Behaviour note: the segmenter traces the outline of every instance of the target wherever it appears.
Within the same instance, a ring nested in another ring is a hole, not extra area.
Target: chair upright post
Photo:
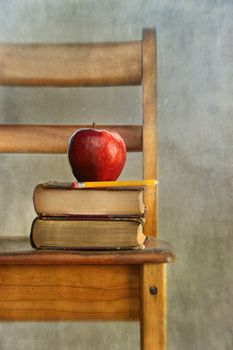
[[[164,264],[142,264],[140,271],[140,314],[141,336],[141,350],[165,350],[166,346],[166,312],[165,293],[166,289],[165,272],[165,268]],[[155,29],[148,29],[143,32],[142,51],[142,75],[143,107],[143,171],[144,179],[157,179],[157,154],[156,143],[157,91],[157,77],[156,46]],[[144,230],[147,235],[152,235],[157,236],[157,197],[156,188],[149,188],[145,194],[145,202],[147,209],[147,218]]]

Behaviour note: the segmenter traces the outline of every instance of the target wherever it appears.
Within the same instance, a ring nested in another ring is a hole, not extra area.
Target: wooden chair
[[[18,251],[9,249],[10,240],[1,240],[1,245],[5,247],[5,252],[0,254],[0,320],[58,320],[109,319],[126,320],[139,319],[141,327],[141,350],[160,350],[166,348],[166,293],[165,270],[166,263],[174,260],[173,251],[167,243],[156,239],[157,233],[157,213],[156,188],[152,187],[145,192],[145,201],[147,208],[147,217],[145,225],[145,234],[152,236],[145,250],[108,252],[56,252],[25,250],[20,250],[20,241]],[[109,126],[119,132],[125,140],[128,152],[143,151],[143,179],[156,179],[156,51],[155,32],[152,28],[143,31],[143,41],[113,43],[34,45],[9,44],[0,46],[0,85],[43,86],[95,86],[142,85],[143,113],[143,125],[117,126]],[[0,125],[0,153],[65,153],[68,138],[74,130],[84,126],[76,125]]]

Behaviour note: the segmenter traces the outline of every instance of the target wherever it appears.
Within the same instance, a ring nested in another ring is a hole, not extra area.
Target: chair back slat
[[[67,142],[72,133],[76,130],[82,128],[87,128],[92,127],[89,125],[0,125],[0,153],[67,153]],[[142,151],[142,126],[136,125],[126,125],[122,126],[106,125],[96,126],[97,129],[108,129],[117,131],[122,137],[126,144],[127,152],[137,152]]]
[[[105,86],[128,85],[141,85],[141,41],[133,42],[111,43],[77,44],[4,44],[0,45],[0,85],[27,86],[78,86]]]

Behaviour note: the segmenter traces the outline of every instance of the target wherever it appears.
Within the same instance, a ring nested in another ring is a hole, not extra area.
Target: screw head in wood
[[[151,286],[150,289],[150,294],[152,295],[156,295],[157,293],[157,287],[153,286]]]

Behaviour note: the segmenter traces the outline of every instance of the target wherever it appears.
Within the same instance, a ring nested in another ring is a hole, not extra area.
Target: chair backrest
[[[107,43],[77,44],[6,44],[0,45],[0,85],[7,86],[48,86],[63,87],[74,86],[78,87],[101,86],[142,85],[142,100],[143,104],[142,117],[142,125],[100,125],[96,128],[103,128],[114,129],[119,132],[125,141],[128,152],[143,151],[143,179],[155,179],[157,174],[156,165],[156,61],[156,42],[154,29],[144,29],[142,41]],[[28,125],[0,124],[0,153],[66,153],[68,138],[75,129],[83,127],[83,125]],[[156,192],[154,188],[148,188],[145,194],[145,203],[147,207],[147,218],[144,233],[157,236],[157,215]]]

